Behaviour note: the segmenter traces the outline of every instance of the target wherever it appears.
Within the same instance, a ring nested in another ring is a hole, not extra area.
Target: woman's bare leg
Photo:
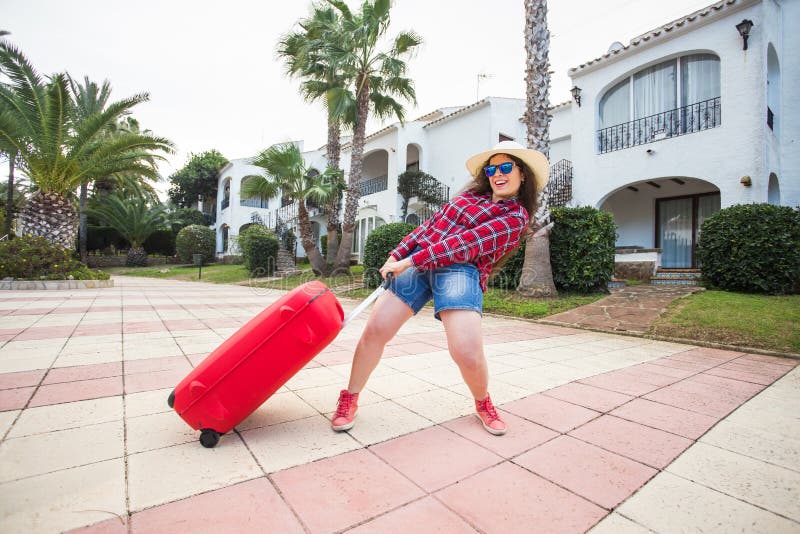
[[[488,369],[483,349],[483,342],[481,326],[482,318],[480,314],[472,310],[446,310],[439,313],[445,328],[450,353],[460,370],[465,382],[476,400],[484,400],[488,392]]]
[[[413,310],[391,291],[387,291],[376,301],[355,351],[348,388],[349,393],[359,393],[364,387],[370,375],[378,365],[385,346],[396,334],[405,322],[413,316]]]

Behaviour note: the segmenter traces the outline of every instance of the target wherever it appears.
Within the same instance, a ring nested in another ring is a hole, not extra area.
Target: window
[[[499,136],[499,142],[508,141],[514,141],[514,138],[506,135],[502,133],[500,133]]]
[[[666,61],[638,71],[610,88],[600,99],[598,112],[600,129],[598,133],[599,149],[602,153],[714,127],[721,125],[720,92],[720,65],[718,56],[710,54],[693,54]]]

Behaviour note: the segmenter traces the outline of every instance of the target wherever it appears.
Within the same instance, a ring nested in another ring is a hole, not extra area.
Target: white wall
[[[766,47],[761,48],[757,29],[779,23],[775,20],[766,19],[760,3],[744,0],[744,9],[726,9],[723,16],[717,14],[707,23],[687,24],[646,44],[634,48],[618,57],[602,61],[573,75],[573,83],[581,88],[582,106],[573,108],[572,158],[575,175],[574,187],[575,204],[597,206],[599,201],[610,192],[632,182],[671,176],[689,176],[707,180],[720,189],[722,207],[738,203],[766,202],[768,172],[763,142],[766,119],[765,87]],[[675,57],[698,52],[712,52],[720,57],[722,125],[716,128],[604,154],[597,154],[598,102],[604,92],[622,79],[645,67]],[[742,51],[742,41],[734,25],[746,17],[755,23],[748,52]],[[738,182],[744,174],[753,177],[753,187],[745,188]]]

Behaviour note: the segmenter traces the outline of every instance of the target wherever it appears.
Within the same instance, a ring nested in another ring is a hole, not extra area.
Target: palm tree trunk
[[[340,221],[339,216],[341,197],[340,193],[335,193],[328,202],[327,209],[327,263],[333,264],[337,256],[339,248],[339,227]],[[341,148],[340,143],[340,135],[341,131],[340,124],[338,120],[329,116],[328,123],[328,140],[326,149],[326,153],[329,168],[339,169]]]
[[[306,254],[316,275],[327,275],[327,264],[314,241],[311,225],[307,209],[305,205],[305,200],[298,200],[298,221],[300,233],[301,243]]]
[[[353,235],[358,207],[358,201],[360,197],[360,184],[362,172],[362,158],[365,142],[365,132],[368,115],[369,93],[369,81],[360,75],[356,82],[360,89],[357,95],[357,115],[352,144],[350,173],[348,182],[343,225],[343,233],[334,269],[338,273],[349,273],[350,256],[353,242]]]
[[[549,126],[551,118],[549,111],[550,66],[549,61],[549,31],[547,25],[547,0],[525,0],[525,10],[526,22],[525,29],[526,65],[526,105],[525,120],[527,127],[527,140],[528,146],[541,152],[547,156],[549,152]],[[517,291],[524,296],[556,296],[557,292],[553,280],[549,254],[549,230],[535,236],[531,235],[526,241],[526,250],[522,273]],[[531,218],[530,226],[534,232],[548,224],[550,213],[547,206],[548,196],[539,192],[539,209]]]
[[[87,207],[88,185],[87,183],[83,183],[80,188],[79,235],[79,252],[81,261],[85,263],[88,261],[88,253],[87,249],[88,233],[87,216],[86,211]]]
[[[14,174],[16,153],[8,153],[9,161],[9,165],[8,186],[6,204],[6,217],[4,227],[4,235],[11,237],[11,226],[14,213]]]

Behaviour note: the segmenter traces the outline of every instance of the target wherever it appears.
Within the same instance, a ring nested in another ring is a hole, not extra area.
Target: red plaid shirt
[[[519,201],[515,199],[492,202],[491,194],[480,194],[469,190],[457,196],[446,204],[429,219],[404,238],[390,254],[397,260],[407,257],[418,247],[423,249],[411,255],[412,265],[421,270],[447,266],[457,263],[474,263],[479,270],[481,289],[486,292],[488,278],[493,266],[504,254],[518,245],[519,238],[528,223],[528,213]]]

